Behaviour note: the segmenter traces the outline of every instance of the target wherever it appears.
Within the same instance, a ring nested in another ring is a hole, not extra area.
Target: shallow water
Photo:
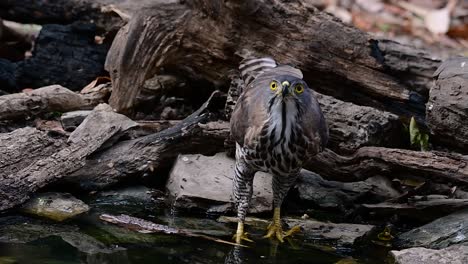
[[[86,200],[93,210],[75,220],[59,223],[26,216],[14,215],[0,217],[0,264],[9,263],[23,263],[27,264],[44,263],[233,263],[378,263],[384,263],[383,258],[385,252],[378,254],[380,249],[368,249],[363,252],[352,248],[338,248],[323,241],[305,241],[299,238],[281,244],[261,238],[265,230],[250,229],[255,243],[249,244],[249,248],[239,248],[202,239],[160,234],[142,234],[102,222],[98,218],[101,213],[124,213],[171,226],[195,231],[229,240],[235,228],[235,224],[224,224],[203,216],[191,217],[177,215],[161,206],[157,201],[152,204],[142,204],[141,200],[132,200],[125,197],[105,196]],[[353,257],[356,262],[350,261],[349,257]]]

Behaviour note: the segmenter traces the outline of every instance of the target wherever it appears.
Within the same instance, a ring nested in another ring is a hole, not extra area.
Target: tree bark
[[[305,1],[264,0],[260,1],[232,1],[222,2],[210,0],[193,0],[174,3],[160,4],[151,9],[145,10],[132,17],[128,24],[119,31],[109,52],[106,62],[106,69],[111,73],[114,89],[110,102],[111,106],[120,112],[127,113],[132,111],[135,99],[143,82],[162,67],[167,71],[184,72],[186,76],[196,79],[205,79],[219,85],[226,84],[229,71],[237,68],[240,60],[249,54],[272,56],[281,63],[289,63],[297,65],[304,73],[305,78],[311,87],[321,92],[363,104],[375,106],[394,112],[424,117],[424,104],[427,99],[428,85],[432,74],[440,62],[424,52],[389,41],[380,41],[352,27],[342,23],[328,14],[320,12],[309,3]]]

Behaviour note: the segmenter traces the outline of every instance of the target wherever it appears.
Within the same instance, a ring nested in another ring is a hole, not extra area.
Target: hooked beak
[[[283,89],[282,90],[282,96],[283,98],[287,96],[289,94],[289,90],[290,84],[288,81],[284,81],[282,84]]]

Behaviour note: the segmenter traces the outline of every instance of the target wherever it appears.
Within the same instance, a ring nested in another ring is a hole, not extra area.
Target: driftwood
[[[99,218],[103,221],[121,226],[126,228],[132,230],[143,233],[156,233],[173,234],[188,237],[200,238],[212,241],[214,242],[232,245],[238,245],[232,242],[213,237],[211,236],[194,233],[188,230],[175,228],[164,225],[158,224],[142,219],[122,214],[118,215],[103,214]],[[246,247],[242,245],[238,246]]]
[[[0,96],[0,120],[11,119],[17,119],[40,114],[56,111],[63,112],[82,109],[92,109],[93,107],[107,99],[109,95],[109,91],[108,87],[104,86],[97,87],[88,93],[84,94],[77,94],[59,85],[52,85],[29,92]]]
[[[115,88],[109,104],[120,112],[131,112],[137,95],[144,81],[150,77],[162,67],[167,71],[178,71],[193,79],[205,79],[216,84],[227,84],[229,71],[236,68],[242,57],[251,54],[272,56],[281,63],[293,63],[303,70],[305,78],[314,89],[359,103],[381,107],[396,112],[403,112],[422,116],[432,73],[441,61],[433,59],[426,53],[389,41],[380,41],[319,11],[306,1],[283,1],[277,0],[220,2],[211,0],[190,1],[156,4],[153,8],[145,10],[132,17],[128,24],[119,31],[107,56],[106,68],[110,73]]]
[[[104,69],[104,63],[108,48],[108,44],[100,44],[95,43],[96,28],[93,24],[77,23],[67,25],[47,25],[43,26],[36,40],[32,58],[17,62],[16,79],[18,88],[36,88],[48,85],[58,84],[66,87],[72,90],[80,90],[86,85],[97,77],[105,74]]]
[[[436,81],[430,92],[430,97],[427,106],[427,124],[434,136],[431,137],[431,141],[441,142],[465,153],[468,153],[468,123],[465,121],[468,120],[468,106],[466,102],[468,94],[468,58],[462,57],[445,61],[434,74]]]
[[[80,127],[73,132],[68,140],[69,146],[47,157],[37,160],[16,173],[10,174],[0,171],[0,204],[0,210],[4,210],[13,207],[22,203],[28,199],[30,195],[40,188],[57,181],[59,179],[66,176],[80,168],[83,167],[86,157],[105,145],[107,143],[112,142],[128,129],[136,125],[136,123],[121,115],[114,113],[109,106],[103,104],[96,107],[92,113],[87,118]]]

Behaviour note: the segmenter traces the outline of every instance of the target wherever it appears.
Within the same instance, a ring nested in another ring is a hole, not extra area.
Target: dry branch
[[[142,219],[122,214],[120,215],[115,215],[103,214],[99,218],[103,221],[121,226],[134,231],[145,233],[157,233],[174,234],[189,237],[201,238],[215,242],[220,243],[232,245],[238,245],[235,243],[231,242],[220,239],[210,236],[194,233],[189,230],[175,228],[164,225],[158,224]]]
[[[64,112],[82,109],[91,109],[98,104],[104,101],[109,96],[109,89],[105,87],[96,88],[93,92],[85,94],[77,94],[59,85],[53,85],[37,89],[31,92],[20,93],[2,96],[0,98],[0,120],[11,119],[15,119],[56,111]]]

